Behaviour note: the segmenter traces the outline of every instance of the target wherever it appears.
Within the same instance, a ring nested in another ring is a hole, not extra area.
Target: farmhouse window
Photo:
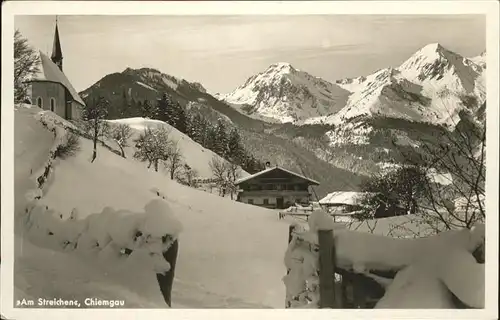
[[[248,199],[248,204],[254,204],[254,203],[253,199]]]
[[[263,204],[265,205],[269,205],[269,199],[263,199]]]

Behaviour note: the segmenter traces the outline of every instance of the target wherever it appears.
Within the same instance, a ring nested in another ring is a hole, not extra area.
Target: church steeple
[[[51,59],[59,68],[62,72],[63,68],[62,61],[63,59],[60,41],[58,29],[57,19],[57,15],[56,18],[56,22],[54,38],[52,53],[51,55]]]

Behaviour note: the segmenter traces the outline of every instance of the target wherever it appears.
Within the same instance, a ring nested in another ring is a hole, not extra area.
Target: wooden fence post
[[[159,284],[162,294],[168,306],[171,307],[171,298],[172,288],[174,277],[179,244],[178,240],[175,240],[172,245],[168,250],[163,253],[163,256],[167,262],[169,262],[171,267],[169,271],[164,274],[157,274],[157,280]]]
[[[292,240],[293,235],[292,237],[292,235],[295,228],[295,226],[294,225],[290,225],[289,227],[288,236],[288,245]]]
[[[292,241],[293,235],[292,235],[295,228],[295,226],[293,225],[289,225],[288,236],[288,245]],[[290,302],[285,300],[285,308],[290,308]],[[287,276],[290,272],[290,269],[287,268]]]
[[[333,230],[318,230],[319,250],[319,281],[320,299],[319,308],[336,308],[335,297],[335,273],[334,259],[335,255],[333,234]]]
[[[363,277],[358,274],[353,274],[353,284],[354,288],[353,292],[354,304],[354,308],[357,308],[362,309],[366,308],[366,301],[364,289],[366,285],[363,282]]]
[[[337,269],[336,256],[336,248],[334,240],[333,239],[332,241],[332,263],[334,282],[334,294],[335,308],[337,308],[342,309],[345,301],[343,292],[342,291],[342,284],[344,280],[344,278],[342,274],[338,273],[335,272],[339,271]],[[339,285],[335,285],[335,276],[337,273],[341,277]],[[331,234],[332,240],[333,238],[333,229]]]

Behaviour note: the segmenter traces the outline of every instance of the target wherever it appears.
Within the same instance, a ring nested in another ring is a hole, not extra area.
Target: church
[[[30,102],[45,110],[50,110],[66,120],[77,120],[81,118],[82,110],[85,105],[85,103],[74,88],[71,83],[63,72],[63,59],[57,21],[56,21],[54,39],[52,53],[50,58],[41,51],[39,52],[40,58],[40,62],[39,71],[27,81],[28,87],[28,98]]]

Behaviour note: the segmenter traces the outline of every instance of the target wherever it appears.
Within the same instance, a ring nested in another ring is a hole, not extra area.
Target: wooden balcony
[[[311,196],[311,193],[308,191],[282,190],[262,190],[250,191],[238,190],[239,194],[242,196],[250,196],[258,197],[262,196],[262,197],[266,196],[269,197],[298,196],[303,196],[301,197]]]

